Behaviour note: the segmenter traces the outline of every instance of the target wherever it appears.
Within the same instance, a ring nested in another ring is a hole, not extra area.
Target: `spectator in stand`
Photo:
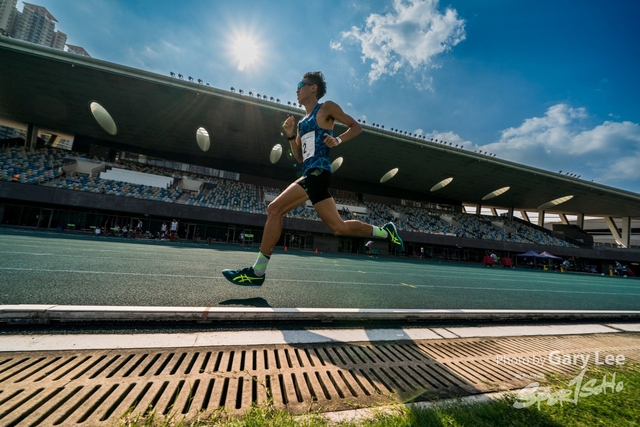
[[[630,277],[634,277],[635,275],[634,271],[632,270],[630,266],[625,265],[625,268],[624,266],[626,276]]]
[[[371,254],[371,248],[373,244],[373,240],[370,240],[365,243],[365,254],[366,256],[370,256]]]
[[[623,268],[621,263],[617,261],[615,261],[615,274],[618,275],[622,276],[623,274]]]
[[[170,241],[172,241],[172,242],[176,240],[178,227],[178,221],[175,219],[173,219],[171,224],[170,231]]]

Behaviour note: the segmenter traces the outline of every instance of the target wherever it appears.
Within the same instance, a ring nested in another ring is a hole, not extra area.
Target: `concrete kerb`
[[[330,425],[336,425],[340,423],[358,423],[375,418],[378,415],[394,415],[400,413],[404,410],[414,408],[426,409],[445,408],[456,405],[468,405],[485,404],[500,400],[509,396],[518,394],[521,389],[507,391],[478,394],[457,398],[438,400],[440,401],[418,402],[387,406],[321,413],[318,415],[328,421]],[[310,417],[306,415],[297,418],[302,421]]]
[[[640,319],[640,311],[594,310],[492,310],[470,309],[360,309],[325,308],[201,307],[106,306],[44,305],[0,305],[0,323],[17,324],[25,323],[38,324],[46,324],[52,322],[70,323],[81,322],[115,322],[119,321],[142,322],[176,321],[181,322],[246,321],[376,321],[529,321],[554,320],[604,320],[608,321]]]

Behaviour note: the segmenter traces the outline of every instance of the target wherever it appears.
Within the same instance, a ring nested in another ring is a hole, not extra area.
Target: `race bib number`
[[[305,134],[301,137],[302,149],[303,160],[307,160],[309,158],[313,157],[315,153],[315,131],[312,131]]]

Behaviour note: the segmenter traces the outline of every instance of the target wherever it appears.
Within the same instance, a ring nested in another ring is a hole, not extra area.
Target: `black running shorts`
[[[310,200],[314,205],[319,202],[332,197],[328,190],[331,183],[331,172],[327,170],[315,168],[308,171],[307,174],[295,181],[299,185],[307,192]]]

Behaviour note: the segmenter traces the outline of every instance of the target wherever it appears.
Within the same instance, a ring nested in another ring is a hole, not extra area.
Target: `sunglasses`
[[[309,85],[310,86],[315,84],[316,83],[304,82],[306,81],[301,81],[297,84],[297,88],[298,90],[303,88],[305,85]]]

